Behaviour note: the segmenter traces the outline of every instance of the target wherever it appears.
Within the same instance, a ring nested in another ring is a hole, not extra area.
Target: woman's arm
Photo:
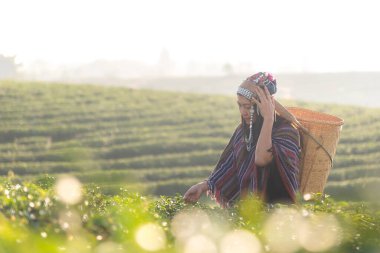
[[[264,120],[258,140],[255,152],[255,164],[260,167],[263,167],[271,162],[273,158],[272,149],[272,129],[274,120],[273,117],[271,118],[264,118]]]
[[[202,194],[208,190],[208,185],[206,180],[205,180],[201,182],[197,184],[196,184],[189,188],[185,194],[183,198],[185,202],[192,203],[198,201]]]
[[[258,140],[255,153],[255,164],[260,167],[263,167],[272,161],[273,157],[272,150],[272,131],[274,120],[275,107],[273,98],[270,94],[266,86],[265,85],[263,89],[257,86],[253,87],[255,93],[258,95],[259,101],[252,97],[252,100],[256,103],[259,108],[260,112],[263,117],[263,123],[260,134]]]

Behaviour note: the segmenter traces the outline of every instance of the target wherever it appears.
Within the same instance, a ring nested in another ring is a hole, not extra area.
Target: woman
[[[183,199],[187,202],[196,202],[204,192],[208,192],[224,207],[232,206],[235,202],[249,194],[253,194],[261,197],[264,202],[271,203],[283,202],[288,203],[295,202],[298,183],[300,144],[300,136],[298,130],[280,116],[276,115],[273,95],[276,91],[276,81],[270,73],[260,72],[245,80],[239,87],[237,93],[237,101],[242,119],[242,123],[238,126],[221,156],[214,170],[206,180],[192,186],[185,194]]]

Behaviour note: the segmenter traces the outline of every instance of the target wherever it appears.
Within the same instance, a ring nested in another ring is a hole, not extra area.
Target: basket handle
[[[308,129],[303,126],[296,118],[293,114],[292,114],[283,106],[276,100],[275,101],[275,108],[278,113],[284,118],[294,125],[295,127],[303,132],[307,135],[319,145],[326,153],[330,159],[331,164],[332,166],[333,160],[331,155],[323,145],[308,131]]]

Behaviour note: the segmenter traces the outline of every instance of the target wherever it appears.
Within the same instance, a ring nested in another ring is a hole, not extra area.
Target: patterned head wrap
[[[275,94],[277,90],[277,87],[276,80],[273,75],[267,72],[259,72],[247,78],[244,83],[248,82],[249,84],[261,86],[265,86],[269,89],[268,90],[271,95]],[[245,97],[250,100],[252,97],[256,97],[256,96],[253,92],[246,88],[240,86],[238,89],[237,94]]]

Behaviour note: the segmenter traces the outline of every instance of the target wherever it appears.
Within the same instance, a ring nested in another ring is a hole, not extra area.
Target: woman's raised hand
[[[189,188],[184,195],[184,197],[183,198],[186,203],[193,203],[198,201],[202,194],[202,193],[206,192],[208,188],[207,183],[208,182],[204,181],[203,182],[196,184]]]
[[[264,119],[274,120],[275,105],[274,101],[273,96],[271,96],[266,86],[265,85],[263,89],[256,85],[255,84],[252,88],[251,86],[252,91],[258,96],[258,99],[252,98],[252,101],[257,104],[261,114]]]

